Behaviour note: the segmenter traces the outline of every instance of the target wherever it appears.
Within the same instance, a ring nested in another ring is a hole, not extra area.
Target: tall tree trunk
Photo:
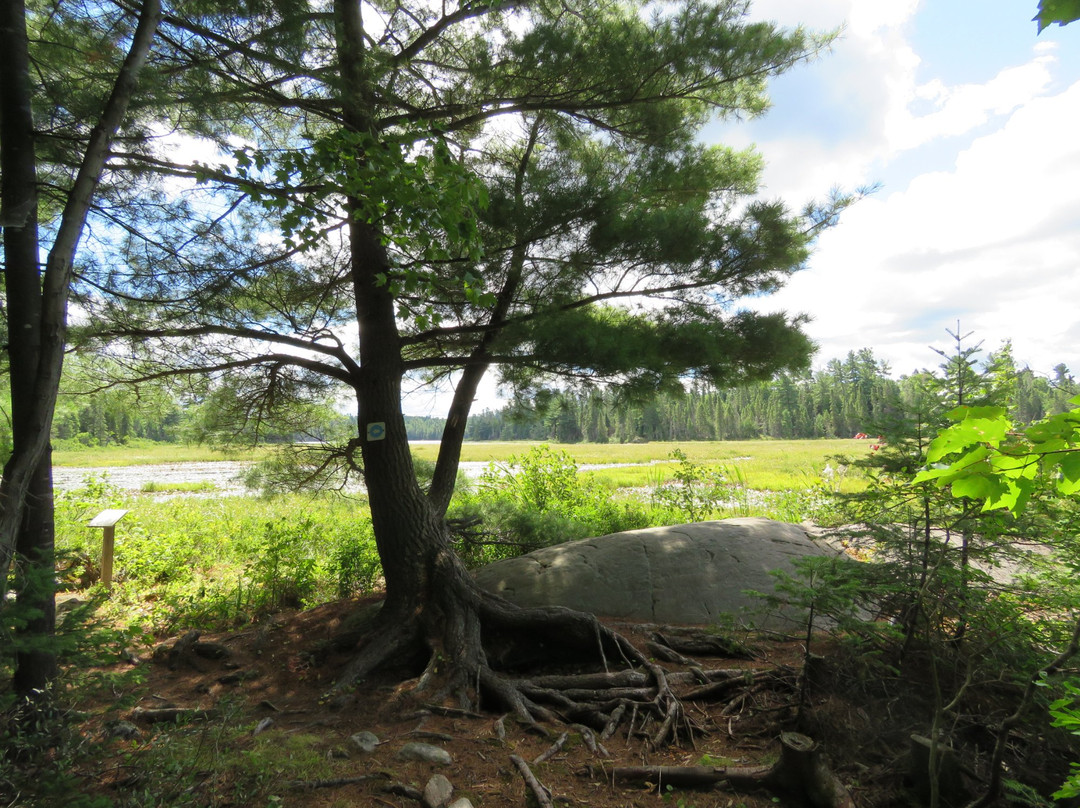
[[[421,489],[415,476],[401,403],[403,369],[402,348],[391,287],[392,268],[380,236],[358,198],[347,198],[351,275],[358,323],[360,364],[352,382],[358,398],[358,429],[371,517],[385,582],[386,596],[376,622],[356,656],[345,669],[334,688],[339,694],[387,661],[425,649],[429,660],[416,690],[438,685],[435,700],[453,694],[464,707],[477,707],[483,697],[513,710],[522,721],[559,720],[555,713],[535,700],[536,693],[547,694],[566,714],[604,726],[616,719],[594,706],[575,705],[547,688],[532,687],[530,693],[493,670],[484,644],[483,629],[490,628],[490,644],[504,648],[548,641],[604,659],[605,653],[647,669],[656,687],[641,706],[661,719],[654,741],[658,743],[674,732],[681,708],[668,687],[664,673],[626,640],[600,624],[594,616],[558,608],[519,609],[479,589],[453,549],[443,517],[451,489],[452,465],[441,456],[443,482],[429,498]],[[335,14],[343,122],[351,132],[379,136],[373,124],[374,96],[369,90],[363,24],[357,2],[337,0]],[[465,417],[480,375],[477,369],[467,373],[456,403]],[[464,419],[448,437],[448,444],[459,448]],[[514,290],[504,287],[504,312]],[[518,283],[511,271],[510,287]]]
[[[15,554],[21,563],[18,603],[38,612],[24,630],[34,636],[49,636],[55,627],[53,568],[54,536],[51,470],[50,431],[62,370],[67,327],[67,305],[76,253],[93,197],[100,182],[111,143],[125,115],[161,16],[160,0],[144,0],[129,50],[97,123],[93,127],[42,274],[39,264],[36,193],[36,169],[25,5],[19,0],[0,3],[0,65],[4,79],[0,88],[0,173],[5,249],[5,288],[8,306],[11,371],[13,450],[0,483],[0,604],[6,594],[7,572]],[[41,694],[56,670],[53,655],[40,650],[19,654],[15,679],[16,691],[31,698]]]
[[[8,313],[8,347],[10,366],[13,450],[0,485],[0,512],[10,516],[10,529],[0,536],[0,609],[6,596],[8,569],[14,554],[20,558],[17,577],[17,609],[32,615],[20,633],[47,637],[55,627],[55,612],[52,556],[54,547],[51,457],[46,436],[39,434],[42,426],[35,394],[41,354],[41,275],[39,263],[37,185],[25,12],[22,1],[3,3],[0,12],[0,71],[5,77],[0,88],[0,215],[4,236],[4,276]],[[50,652],[39,647],[16,652],[15,691],[24,697],[35,697],[44,692],[56,669],[55,656]]]

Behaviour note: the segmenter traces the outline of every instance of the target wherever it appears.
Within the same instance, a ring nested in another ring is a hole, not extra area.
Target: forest
[[[716,391],[699,386],[679,394],[665,392],[642,401],[604,390],[570,393],[551,390],[497,411],[472,413],[465,434],[467,440],[621,443],[640,441],[688,441],[837,438],[880,431],[931,382],[932,370],[895,378],[869,347],[827,362],[820,372],[780,373],[775,379]],[[171,443],[235,443],[241,439],[220,417],[213,390],[188,387],[181,395],[164,383],[142,384],[136,390],[121,385],[94,392],[87,391],[77,360],[70,363],[51,429],[55,448],[121,446],[137,440]],[[1069,369],[1060,363],[1047,376],[1015,365],[1008,342],[994,352],[973,352],[973,359],[990,374],[1008,381],[1011,415],[1023,425],[1069,409],[1069,400],[1080,391]],[[305,432],[291,432],[288,423],[277,427],[270,418],[260,425],[259,441],[271,444],[316,440],[355,429],[355,420],[330,404],[310,408]],[[410,440],[438,440],[442,435],[445,419],[406,415],[405,421]],[[0,425],[0,453],[10,443],[10,432]]]
[[[683,395],[661,394],[647,401],[627,401],[603,391],[571,395],[551,395],[539,405],[510,407],[496,412],[485,411],[472,416],[467,434],[469,440],[547,440],[559,443],[665,441],[838,438],[881,431],[927,387],[932,375],[929,370],[894,379],[882,362],[874,358],[872,349],[865,349],[829,361],[821,371],[801,374],[782,373],[772,380],[725,390],[692,389]],[[1025,425],[1070,408],[1068,401],[1078,393],[1077,384],[1066,366],[1059,364],[1048,378],[1026,368],[1016,369],[1008,344],[982,359],[988,372],[1010,381],[1012,415]],[[409,419],[411,434],[418,438],[437,438],[442,426],[438,420]]]

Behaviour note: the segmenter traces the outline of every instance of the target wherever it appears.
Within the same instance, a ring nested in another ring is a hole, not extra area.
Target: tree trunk
[[[54,539],[50,433],[63,362],[67,325],[67,304],[77,248],[113,140],[133,95],[136,79],[145,61],[161,15],[160,0],[144,0],[131,44],[99,120],[92,129],[42,274],[39,259],[35,153],[25,5],[19,0],[0,4],[0,72],[4,77],[0,91],[0,219],[4,228],[5,260],[5,288],[8,304],[13,450],[0,483],[0,605],[6,595],[7,573],[15,553],[20,562],[18,605],[37,612],[23,631],[33,637],[48,637],[55,628],[53,565]],[[18,652],[14,684],[19,695],[37,699],[55,672],[55,658],[38,644],[35,651]]]
[[[359,367],[352,379],[358,402],[358,430],[372,523],[384,576],[387,597],[361,648],[342,673],[333,690],[339,694],[386,662],[426,651],[429,662],[415,689],[432,692],[432,701],[452,696],[468,709],[486,699],[529,723],[569,716],[601,728],[612,721],[611,706],[573,702],[551,688],[508,679],[489,663],[487,646],[498,649],[546,641],[585,651],[599,661],[609,654],[648,671],[654,686],[640,706],[660,725],[649,737],[656,744],[675,733],[682,708],[668,687],[664,673],[622,637],[602,626],[593,616],[558,608],[518,609],[479,588],[453,550],[443,517],[452,487],[453,464],[440,453],[440,483],[429,498],[416,481],[401,405],[403,358],[392,287],[394,271],[381,238],[360,198],[346,197],[351,273],[359,336]],[[373,121],[374,97],[370,90],[363,24],[357,3],[339,0],[335,6],[342,120],[349,131],[379,138]],[[468,373],[457,403],[465,418],[480,372]],[[451,429],[447,446],[459,446],[463,421]],[[503,291],[505,309],[516,281],[512,272]],[[559,715],[539,701],[557,705]],[[477,359],[487,350],[483,341]]]
[[[38,220],[33,121],[31,111],[28,45],[24,4],[16,1],[3,4],[0,20],[0,71],[5,77],[0,93],[0,214],[4,236],[4,274],[8,319],[13,448],[0,489],[0,513],[8,519],[9,528],[0,533],[0,609],[5,607],[8,571],[13,556],[19,559],[16,578],[18,611],[31,615],[19,634],[45,638],[55,630],[53,563],[54,540],[51,461],[46,435],[40,435],[41,426],[35,393],[41,354],[41,276],[38,258]],[[17,646],[14,688],[18,696],[38,700],[57,671],[54,653],[33,643],[28,650]]]

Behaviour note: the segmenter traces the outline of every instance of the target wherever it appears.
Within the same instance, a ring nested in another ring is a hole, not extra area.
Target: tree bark
[[[53,571],[54,537],[50,433],[62,369],[67,328],[67,306],[75,258],[92,199],[98,187],[111,144],[130,103],[138,74],[145,62],[161,15],[160,0],[144,0],[131,44],[99,120],[92,130],[42,275],[38,257],[40,247],[37,220],[36,164],[25,6],[20,0],[0,4],[0,67],[5,78],[0,89],[0,178],[5,250],[5,290],[7,294],[12,398],[13,450],[0,481],[0,604],[6,595],[7,572],[15,554],[20,558],[18,605],[38,613],[23,630],[32,636],[48,636],[56,629]],[[56,671],[53,653],[39,649],[17,653],[16,692],[30,698],[39,698]]]
[[[425,495],[416,479],[400,401],[405,367],[391,281],[393,270],[379,231],[359,198],[347,197],[350,266],[359,337],[359,362],[353,381],[358,403],[358,430],[371,518],[385,582],[385,601],[366,640],[332,689],[339,694],[389,660],[425,650],[429,660],[415,690],[434,690],[433,702],[452,695],[467,710],[485,701],[513,710],[519,719],[538,727],[537,720],[557,721],[578,715],[602,728],[609,722],[613,708],[575,702],[551,688],[538,688],[506,678],[489,663],[483,632],[487,628],[489,645],[510,646],[546,639],[557,645],[586,651],[602,662],[608,653],[647,671],[653,686],[637,704],[661,725],[649,738],[656,745],[675,733],[682,706],[670,691],[664,673],[623,638],[601,625],[594,616],[557,608],[521,609],[480,590],[454,551],[443,516],[453,484],[446,445],[440,454],[442,481],[431,496]],[[375,101],[370,89],[363,22],[356,2],[338,0],[335,7],[340,100],[345,128],[376,141],[379,135],[374,120]],[[525,256],[522,252],[513,263],[494,317],[496,328],[511,301]],[[462,430],[480,374],[469,374],[456,399],[463,420],[453,428]],[[451,433],[448,446],[460,444],[460,433]],[[485,357],[489,340],[484,339],[477,351]],[[355,157],[361,162],[368,158],[362,151]]]

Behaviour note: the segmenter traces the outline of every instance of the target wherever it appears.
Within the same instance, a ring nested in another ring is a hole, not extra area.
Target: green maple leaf
[[[1039,32],[1052,24],[1065,25],[1080,18],[1080,0],[1040,0],[1038,13],[1034,19],[1037,23]]]

